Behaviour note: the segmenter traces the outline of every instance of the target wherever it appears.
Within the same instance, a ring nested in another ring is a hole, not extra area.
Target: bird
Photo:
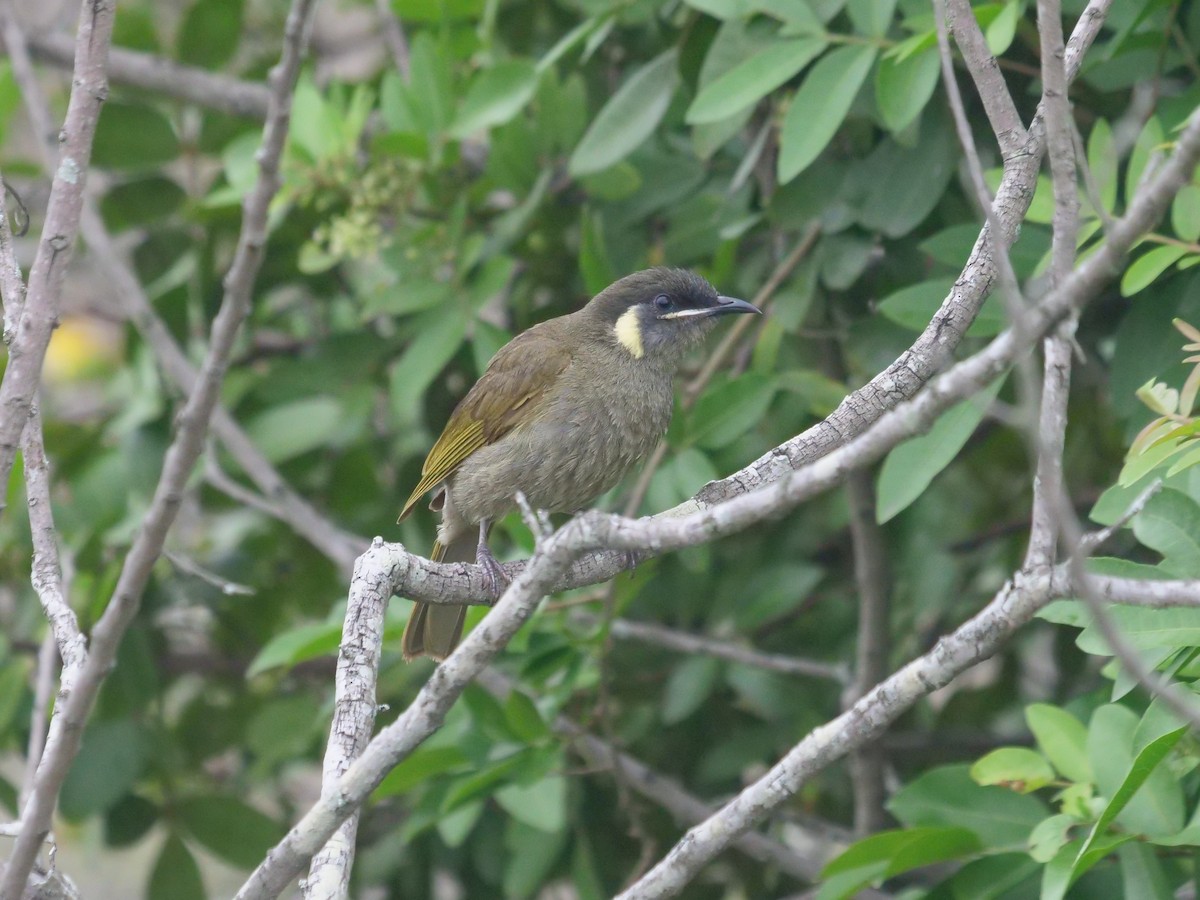
[[[426,494],[433,494],[429,508],[442,514],[430,559],[441,562],[478,562],[495,597],[508,579],[487,545],[491,524],[517,508],[516,495],[521,491],[532,509],[565,513],[578,512],[615,485],[655,447],[667,430],[674,405],[673,379],[681,364],[721,316],[762,313],[748,302],[719,294],[705,278],[687,269],[658,267],[630,274],[614,282],[577,311],[533,325],[499,349],[478,380],[457,405],[425,460],[419,481],[405,503],[398,521],[403,521]],[[416,602],[401,641],[406,661],[425,655],[443,661],[460,641],[467,606]]]

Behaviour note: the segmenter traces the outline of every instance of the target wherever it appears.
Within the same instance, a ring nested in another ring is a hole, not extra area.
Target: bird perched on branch
[[[430,507],[443,515],[430,559],[443,562],[477,562],[484,567],[494,595],[508,579],[486,544],[491,524],[516,508],[515,494],[522,492],[533,509],[555,512],[576,512],[614,485],[652,450],[667,430],[673,407],[673,377],[687,354],[722,315],[761,312],[748,302],[722,296],[701,276],[682,269],[654,268],[621,278],[576,312],[534,325],[502,347],[455,410],[424,463],[421,478],[399,514],[402,521],[425,494],[435,491]],[[459,642],[467,607],[417,603],[407,624],[401,645],[406,660],[424,655],[443,660]]]

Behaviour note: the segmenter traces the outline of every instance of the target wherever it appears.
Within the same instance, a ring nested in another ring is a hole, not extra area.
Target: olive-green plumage
[[[613,486],[655,447],[668,427],[673,405],[673,376],[690,349],[700,341],[720,314],[758,312],[751,304],[718,295],[706,279],[685,270],[658,268],[633,274],[614,283],[579,311],[535,325],[502,347],[458,406],[425,461],[421,479],[403,507],[402,520],[425,494],[437,489],[431,507],[443,514],[431,559],[447,562],[477,561],[487,567],[495,588],[504,575],[485,544],[490,524],[515,508],[515,495],[521,491],[534,509],[573,513]],[[458,644],[467,607],[417,603],[403,636],[403,655],[445,658]]]

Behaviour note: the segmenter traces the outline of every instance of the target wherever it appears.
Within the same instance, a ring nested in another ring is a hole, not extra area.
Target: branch
[[[9,345],[9,357],[0,388],[0,485],[7,486],[22,433],[40,381],[43,358],[59,314],[62,284],[75,242],[94,133],[107,88],[105,69],[113,24],[114,0],[83,0],[75,46],[75,66],[68,109],[60,137],[60,160],[52,181],[43,230],[28,279],[26,298]],[[11,12],[5,8],[6,19],[11,19]],[[5,499],[0,495],[0,511]]]
[[[968,70],[977,88],[987,116],[1005,159],[1023,152],[1029,136],[1023,125],[996,59],[991,53],[968,0],[947,0],[949,24]]]
[[[874,482],[867,470],[859,470],[847,480],[846,489],[859,611],[856,650],[855,680],[847,701],[857,700],[885,678],[889,670],[890,628],[890,595],[886,555],[882,531],[876,520]],[[887,759],[880,742],[873,742],[852,756],[850,765],[854,799],[854,823],[856,836],[862,837],[881,829],[886,824],[884,771]]]
[[[384,40],[391,54],[393,63],[401,77],[402,81],[407,84],[410,80],[410,56],[408,42],[401,21],[394,11],[390,0],[376,0],[375,6],[383,33]]]
[[[684,653],[705,655],[784,674],[825,679],[845,684],[849,681],[849,673],[844,665],[828,663],[785,655],[761,652],[750,648],[700,635],[696,635],[655,624],[616,618],[611,624],[610,633],[614,638],[638,641]]]
[[[965,668],[995,652],[1015,629],[1025,622],[1049,599],[1048,578],[1022,569],[984,611],[939,643],[933,652],[910,664],[880,685],[839,718],[812,732],[763,777],[705,822],[691,830],[656,867],[622,896],[625,900],[638,900],[675,894],[735,836],[744,832],[795,792],[812,775],[836,759],[876,737],[892,721],[922,697],[944,685]],[[1115,223],[1107,242],[1027,315],[1035,334],[1045,331],[1047,311],[1066,314],[1091,297],[1116,269],[1116,263],[1138,234],[1145,231],[1162,215],[1177,189],[1190,178],[1200,156],[1200,112],[1194,112],[1170,159],[1132,202],[1125,217]],[[950,378],[976,366],[983,357],[995,354],[1003,343],[1012,343],[1013,330],[1008,330],[982,353],[954,367],[915,399],[895,410],[915,409],[937,394]],[[844,449],[849,450],[881,430],[891,414]],[[811,473],[841,454],[841,450],[808,468]],[[733,501],[707,513],[711,517],[734,505]]]
[[[184,65],[151,54],[113,47],[109,59],[109,76],[112,82],[152,91],[232,115],[262,120],[267,116],[269,89],[267,85],[243,80]],[[70,65],[72,50],[70,38],[59,31],[28,35],[28,47],[36,58],[58,65]],[[13,45],[5,38],[6,52],[13,53]]]
[[[588,765],[603,770],[611,770],[618,765],[629,786],[670,813],[679,823],[699,822],[712,813],[713,808],[643,762],[587,731],[565,716],[557,715],[549,725],[555,733],[567,739]],[[848,842],[833,840],[814,829],[803,829],[809,844],[808,853],[803,855],[760,833],[744,834],[734,845],[748,856],[807,882],[816,882],[825,863],[847,848]],[[513,679],[496,669],[488,668],[477,681],[500,700],[517,688]]]
[[[226,292],[212,327],[209,346],[195,390],[179,413],[177,433],[166,453],[162,471],[151,504],[122,568],[114,593],[93,631],[90,650],[73,691],[56,710],[30,797],[22,812],[21,828],[0,887],[0,900],[14,900],[21,895],[39,847],[48,830],[61,786],[79,747],[83,729],[102,682],[112,667],[122,638],[138,610],[142,593],[178,510],[186,482],[200,454],[238,327],[249,311],[252,287],[264,252],[268,207],[279,185],[278,167],[288,128],[292,93],[299,70],[313,0],[295,0],[286,23],[283,53],[279,64],[271,71],[271,108],[257,157],[261,174],[243,206],[243,222],[233,262],[224,282]],[[85,23],[94,6],[89,2],[82,13]],[[77,195],[74,209],[77,217],[83,196]],[[89,25],[87,37],[99,40]],[[111,29],[110,8],[107,23]]]

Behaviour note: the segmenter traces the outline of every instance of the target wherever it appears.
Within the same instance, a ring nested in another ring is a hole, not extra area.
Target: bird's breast
[[[544,397],[532,418],[492,445],[482,448],[465,460],[450,483],[460,515],[469,522],[498,517],[513,509],[515,492],[522,491],[534,508],[563,512],[578,510],[612,487],[653,449],[668,427],[673,406],[672,376],[648,366],[633,366],[606,360],[576,360],[562,375],[558,385]]]

